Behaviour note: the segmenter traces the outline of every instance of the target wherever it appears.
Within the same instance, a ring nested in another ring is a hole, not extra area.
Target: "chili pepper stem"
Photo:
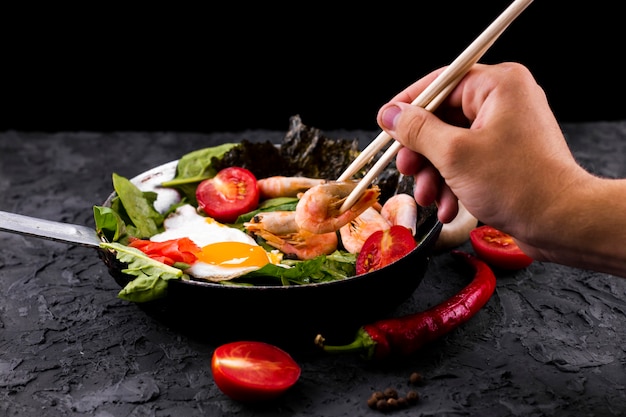
[[[335,352],[339,353],[352,352],[359,352],[363,350],[364,346],[361,339],[354,339],[351,343],[344,345],[324,345],[325,339],[321,334],[316,336],[315,343],[327,352]]]
[[[367,357],[373,355],[376,343],[364,329],[360,327],[353,341],[344,345],[325,345],[325,338],[320,334],[317,335],[315,339],[315,344],[320,347],[325,351],[331,353],[359,353]]]

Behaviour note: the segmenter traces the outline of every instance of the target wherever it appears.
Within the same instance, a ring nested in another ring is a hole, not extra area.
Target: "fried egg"
[[[269,263],[279,264],[282,259],[282,254],[277,251],[267,252],[250,236],[241,230],[227,226],[211,218],[199,214],[193,206],[187,204],[181,206],[164,220],[165,231],[151,237],[151,241],[159,242],[186,237],[192,240],[202,250],[195,255],[199,259],[184,272],[194,277],[214,281],[222,281],[232,279],[252,271],[259,269]]]

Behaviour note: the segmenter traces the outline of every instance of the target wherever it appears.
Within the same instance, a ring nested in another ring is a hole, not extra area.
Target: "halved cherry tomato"
[[[252,341],[236,341],[219,346],[213,353],[211,367],[215,383],[222,392],[234,400],[246,402],[270,400],[279,396],[296,383],[301,373],[301,368],[289,354],[276,346],[262,342]]]
[[[188,264],[193,264],[197,259],[196,253],[202,250],[190,239],[184,236],[183,238],[173,239],[161,242],[154,242],[149,240],[133,239],[130,241],[128,246],[136,248],[140,250],[153,259],[171,266],[175,263],[180,262]]]
[[[257,184],[257,179],[251,171],[241,167],[230,167],[220,170],[215,177],[202,181],[198,186],[196,190],[196,198],[200,209],[204,211],[207,215],[223,223],[231,223],[235,222],[238,216],[255,209],[258,205],[260,195]]]
[[[470,240],[473,248],[479,258],[494,267],[511,270],[523,269],[531,264],[533,260],[521,250],[510,235],[506,233],[487,225],[483,225],[473,229],[470,233]]]
[[[356,264],[356,274],[358,275],[379,269],[403,257],[417,246],[416,242],[410,230],[403,226],[395,225],[386,230],[380,230],[372,233],[364,243],[357,257]]]

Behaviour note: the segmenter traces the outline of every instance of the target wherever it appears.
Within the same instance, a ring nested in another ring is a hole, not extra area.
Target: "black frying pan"
[[[419,243],[416,249],[400,260],[379,270],[340,281],[287,287],[275,286],[231,286],[201,281],[169,281],[168,296],[161,300],[138,304],[141,309],[178,330],[213,343],[247,339],[261,340],[285,346],[302,348],[313,347],[314,335],[321,333],[339,343],[343,340],[349,341],[359,326],[373,320],[381,318],[410,297],[423,279],[442,225],[437,219],[435,207],[422,208],[416,239]],[[84,226],[55,222],[0,211],[0,230],[96,248],[99,255],[118,284],[123,287],[133,278],[121,272],[126,267],[117,260],[114,253],[100,248],[101,237],[92,229]],[[151,189],[175,175],[176,160],[140,174],[131,180],[141,189]],[[156,201],[166,205],[170,203],[165,200],[172,197],[169,190]],[[104,205],[109,204],[115,194],[111,195]]]

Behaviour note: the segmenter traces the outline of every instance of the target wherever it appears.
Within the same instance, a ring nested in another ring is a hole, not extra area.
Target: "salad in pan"
[[[184,155],[177,161],[175,177],[162,183],[154,190],[143,191],[130,180],[113,173],[112,178],[115,194],[108,205],[94,206],[96,229],[107,241],[102,247],[114,251],[117,259],[126,266],[122,272],[133,277],[120,292],[118,297],[140,303],[163,297],[167,294],[167,281],[173,279],[205,281],[222,285],[301,285],[344,279],[379,268],[403,256],[416,246],[421,210],[409,194],[412,184],[391,165],[349,210],[340,212],[341,203],[357,183],[358,179],[341,182],[334,181],[358,154],[358,140],[331,139],[302,124],[298,116],[291,118],[291,127],[279,147],[269,142],[255,143],[245,141],[201,149]],[[160,190],[175,190],[177,197],[167,208],[155,208]]]

